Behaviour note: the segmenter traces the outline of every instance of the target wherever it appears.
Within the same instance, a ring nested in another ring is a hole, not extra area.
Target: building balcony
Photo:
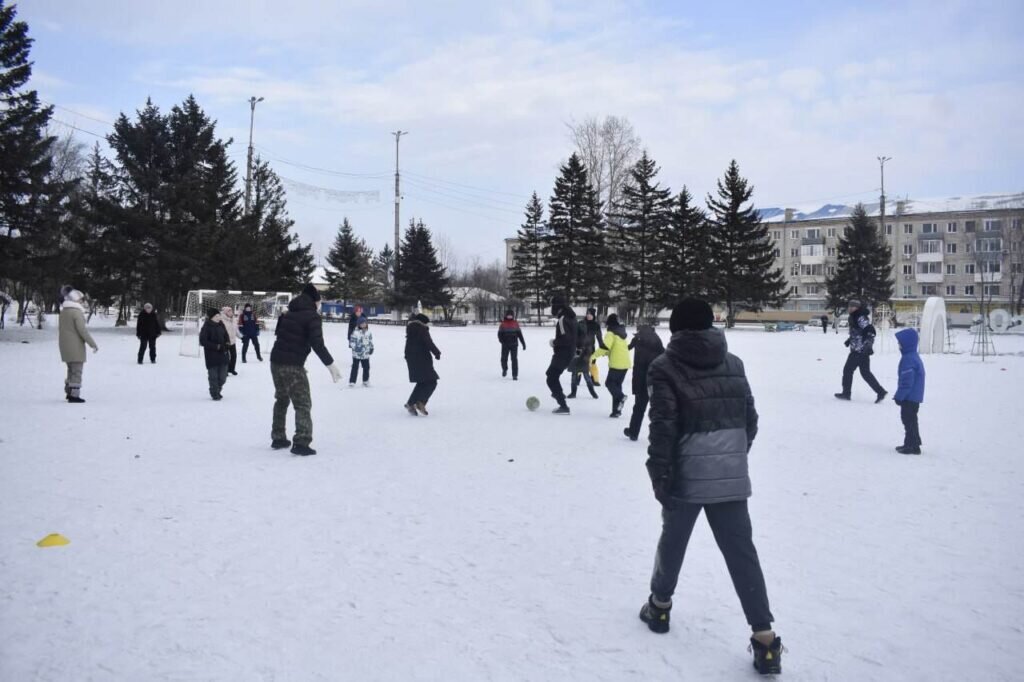
[[[999,284],[1002,280],[1002,272],[998,273],[976,273],[974,276],[974,282],[981,284]]]
[[[809,255],[801,255],[799,261],[801,265],[824,265],[827,257],[823,254],[815,256]]]
[[[918,253],[916,257],[916,261],[920,263],[923,262],[942,262],[944,255],[942,252],[929,253]]]
[[[944,237],[942,233],[936,232],[934,233],[926,233],[918,235],[918,242],[931,241],[942,241]]]
[[[938,284],[943,282],[945,276],[941,273],[915,273],[915,282],[923,284]]]
[[[801,275],[799,278],[800,283],[805,284],[825,284],[826,280],[826,275],[822,274],[818,274],[816,275]]]
[[[802,239],[801,246],[820,245],[825,245],[825,237],[820,237],[812,238],[806,237]]]
[[[972,254],[977,261],[1001,261],[1003,256],[1001,251],[976,251]]]

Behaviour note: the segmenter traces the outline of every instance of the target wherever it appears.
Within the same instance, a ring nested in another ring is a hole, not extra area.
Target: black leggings
[[[259,341],[257,337],[243,337],[242,342],[242,361],[246,362],[246,356],[250,342],[251,342],[254,348],[257,358],[261,360],[261,355]]]
[[[369,359],[361,359],[353,358],[350,375],[350,384],[354,384],[357,379],[360,366],[361,364],[363,371],[363,383],[369,382],[370,364]]]
[[[920,403],[909,401],[901,401],[901,420],[905,428],[905,432],[904,447],[920,447],[922,443],[919,431],[918,418],[918,414]]]

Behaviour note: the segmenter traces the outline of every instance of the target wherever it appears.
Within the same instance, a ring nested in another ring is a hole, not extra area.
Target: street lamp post
[[[403,131],[399,130],[392,133],[395,138],[395,153],[396,157],[395,174],[394,219],[394,238],[395,242],[394,263],[394,288],[397,294],[398,288],[398,281],[400,242],[400,185],[399,162],[399,144],[401,136],[408,134],[408,131]]]
[[[265,98],[252,96],[249,100],[251,112],[250,121],[249,142],[247,158],[247,166],[245,188],[245,197],[244,204],[245,214],[249,215],[251,204],[251,190],[252,176],[253,154],[253,137],[254,115],[256,104]]]

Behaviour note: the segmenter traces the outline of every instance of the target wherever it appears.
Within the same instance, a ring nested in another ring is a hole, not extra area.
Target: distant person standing
[[[357,328],[349,339],[349,346],[352,352],[353,361],[350,373],[350,389],[355,387],[360,367],[362,367],[363,387],[369,387],[370,365],[370,358],[374,352],[373,335],[368,326],[368,320],[361,316],[357,322]]]
[[[161,324],[152,304],[147,302],[137,317],[137,326],[136,335],[140,342],[137,358],[137,364],[142,364],[147,346],[151,364],[156,362],[156,339],[162,334]]]
[[[257,360],[262,362],[262,358],[260,350],[259,339],[260,329],[258,320],[252,307],[251,303],[246,303],[239,318],[239,333],[242,338],[242,350],[241,357],[242,363],[246,363],[246,357],[249,345],[252,344],[256,354]]]
[[[859,370],[862,377],[876,394],[875,403],[880,403],[887,394],[870,370],[870,357],[873,353],[873,344],[876,337],[876,331],[870,321],[868,312],[863,308],[859,300],[854,299],[848,303],[849,321],[849,336],[844,344],[850,351],[842,375],[842,391],[834,396],[841,400],[850,400],[854,371]]]
[[[271,373],[275,388],[271,448],[282,449],[291,445],[291,453],[302,456],[316,455],[316,451],[310,447],[313,427],[311,415],[312,404],[307,373],[304,366],[310,351],[315,352],[330,373],[334,384],[340,380],[341,373],[324,343],[322,324],[317,305],[320,300],[319,291],[310,282],[303,287],[301,294],[289,302],[287,311],[279,317],[275,333],[276,339],[271,354]],[[295,406],[295,430],[293,442],[288,440],[286,432],[286,422],[289,405]]]
[[[207,371],[210,396],[215,401],[220,401],[222,397],[222,390],[227,380],[228,366],[230,356],[228,350],[229,340],[228,331],[223,322],[222,313],[213,307],[207,311],[207,317],[199,335],[199,344],[204,350],[204,358]]]
[[[409,375],[409,381],[415,385],[404,407],[413,416],[428,416],[427,404],[436,389],[439,377],[433,366],[433,361],[441,359],[441,353],[432,340],[429,328],[430,320],[426,315],[418,314],[413,316],[406,328],[405,356]]]
[[[497,334],[498,339],[501,346],[501,360],[502,376],[506,378],[509,367],[509,359],[511,359],[512,379],[517,382],[519,373],[518,356],[519,345],[525,351],[526,347],[525,340],[519,324],[515,318],[515,312],[511,310],[506,310],[504,319],[500,325]]]
[[[571,413],[566,401],[566,397],[561,385],[560,377],[570,366],[576,356],[577,346],[577,332],[576,315],[563,296],[559,295],[552,298],[551,309],[551,316],[557,318],[555,329],[555,336],[550,342],[553,352],[552,359],[546,372],[547,384],[558,406],[552,413],[560,415],[570,415]]]
[[[633,441],[637,441],[649,401],[648,380],[648,370],[651,362],[664,352],[664,344],[652,325],[640,325],[636,333],[629,344],[629,348],[634,350],[632,389],[635,401],[629,426],[624,429],[624,434]]]
[[[90,346],[94,353],[98,351],[98,347],[87,328],[82,304],[83,294],[74,288],[68,286],[63,288],[64,300],[61,305],[58,323],[58,336],[61,359],[67,366],[65,385],[66,399],[68,403],[85,403],[84,399],[80,397],[84,365],[86,358],[85,346]]]
[[[827,314],[823,314],[820,319],[822,324],[823,333],[827,334],[828,329],[829,325],[829,318]]]
[[[229,359],[227,371],[231,376],[237,376],[236,366],[237,362],[237,347],[236,343],[238,330],[233,307],[231,306],[225,306],[221,308],[222,320],[229,337],[229,342],[227,348]]]

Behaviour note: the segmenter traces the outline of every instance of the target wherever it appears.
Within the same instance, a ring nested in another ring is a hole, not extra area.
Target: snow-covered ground
[[[302,458],[268,448],[273,387],[267,363],[240,364],[218,404],[208,398],[202,361],[178,356],[178,338],[161,338],[157,365],[136,366],[134,334],[94,322],[100,353],[88,357],[81,405],[65,404],[54,330],[7,329],[0,339],[0,681],[194,680],[735,680],[755,677],[746,652],[748,629],[707,523],[699,523],[685,563],[669,635],[653,635],[636,617],[646,592],[660,516],[644,470],[644,445],[623,438],[624,420],[610,420],[607,394],[574,402],[571,418],[553,417],[543,381],[551,330],[528,329],[520,382],[500,378],[495,328],[435,329],[441,381],[428,418],[412,418],[400,407],[408,394],[400,328],[375,328],[372,389],[334,385],[315,356],[307,364],[313,390],[316,457]],[[754,527],[778,630],[788,647],[783,674],[790,680],[1019,680],[1024,633],[1024,459],[1024,337],[995,337],[999,357],[983,364],[967,355],[927,356],[928,392],[920,415],[925,455],[913,458],[893,453],[903,434],[893,402],[876,405],[858,377],[852,404],[833,400],[846,350],[835,334],[729,331],[730,348],[744,359],[761,415],[761,430],[751,455]],[[874,356],[876,374],[891,391],[895,384],[896,354]],[[345,327],[327,326],[328,345],[347,371]],[[66,535],[71,545],[41,549],[35,542],[52,531]],[[531,414],[523,405],[531,394],[542,398],[545,409]]]

